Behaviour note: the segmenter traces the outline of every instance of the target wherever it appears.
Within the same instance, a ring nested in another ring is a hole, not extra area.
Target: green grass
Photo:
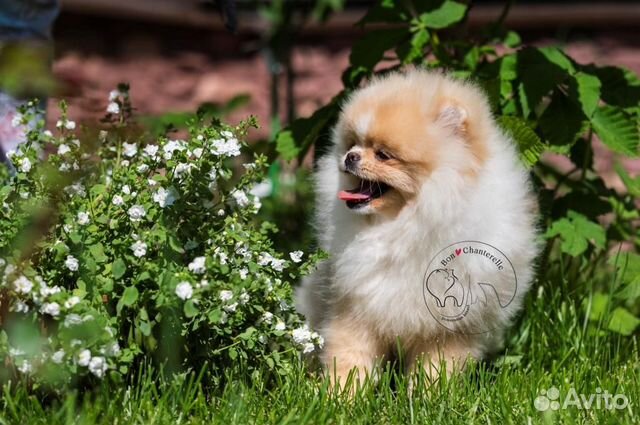
[[[495,424],[560,423],[639,423],[638,404],[640,400],[640,373],[636,338],[619,336],[600,329],[601,324],[586,321],[588,301],[579,295],[591,292],[588,287],[578,284],[544,282],[528,296],[524,313],[509,335],[506,350],[494,359],[472,364],[463,372],[429,385],[420,385],[409,395],[406,379],[389,370],[382,374],[379,382],[357,393],[353,399],[327,392],[327,383],[301,366],[290,376],[269,381],[260,377],[236,379],[230,377],[227,385],[217,390],[206,390],[195,375],[184,375],[171,382],[155,380],[152,373],[139,373],[136,381],[126,387],[110,384],[91,392],[69,392],[60,397],[41,399],[28,395],[23,387],[5,386],[0,404],[0,424],[71,424],[284,423],[343,424],[416,423],[455,424],[472,423]],[[540,392],[553,386],[559,388],[561,403],[571,387],[579,394],[595,394],[598,388],[614,394],[625,394],[630,404],[625,410],[581,409],[573,406],[555,411],[539,412],[533,402]]]

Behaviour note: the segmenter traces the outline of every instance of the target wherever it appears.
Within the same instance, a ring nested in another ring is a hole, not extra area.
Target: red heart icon
[[[463,249],[456,249],[455,252],[456,256],[459,256],[461,254],[462,250]]]

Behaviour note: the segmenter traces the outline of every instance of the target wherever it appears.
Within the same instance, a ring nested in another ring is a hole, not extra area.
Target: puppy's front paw
[[[351,394],[371,380],[375,380],[375,371],[378,363],[383,360],[384,353],[378,340],[367,327],[347,320],[338,318],[332,321],[325,330],[325,347],[322,355],[322,359],[333,390],[338,391],[346,390]]]

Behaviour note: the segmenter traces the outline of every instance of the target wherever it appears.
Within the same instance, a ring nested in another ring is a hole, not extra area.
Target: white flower
[[[136,155],[137,153],[137,146],[134,142],[130,144],[125,142],[122,146],[123,146],[123,154],[128,157],[132,157]]]
[[[64,127],[69,130],[73,130],[76,128],[76,124],[74,121],[68,120],[64,123]]]
[[[63,155],[71,151],[71,148],[66,144],[62,144],[58,147],[57,154],[59,155]]]
[[[244,280],[247,278],[248,274],[248,269],[246,268],[242,268],[239,272],[240,277],[243,281]]]
[[[18,277],[13,283],[15,290],[18,292],[25,294],[29,293],[32,289],[33,288],[33,284],[29,279],[22,275],[22,276]]]
[[[271,262],[271,266],[274,270],[278,272],[282,272],[284,268],[284,266],[285,260],[281,259],[276,259],[274,258]]]
[[[18,348],[10,348],[9,350],[9,354],[14,357],[22,356],[22,355],[26,354],[24,351]]]
[[[68,314],[65,318],[64,323],[64,327],[69,327],[77,325],[82,323],[83,321],[82,317],[80,315],[72,313],[73,314]]]
[[[100,378],[102,377],[107,369],[107,365],[104,357],[96,356],[91,359],[88,366],[91,373]]]
[[[188,173],[191,167],[189,164],[185,163],[180,163],[178,164],[177,164],[174,170],[174,177],[179,179],[183,177],[184,175]]]
[[[168,190],[162,187],[160,187],[153,195],[153,200],[157,203],[164,208],[164,207],[173,205],[178,198],[178,194],[176,190],[171,186]]]
[[[265,312],[264,314],[263,312],[262,319],[263,321],[268,324],[271,324],[274,316],[273,313],[269,312]]]
[[[61,349],[57,351],[51,356],[51,359],[54,363],[59,364],[61,364],[63,360],[65,355],[65,351],[62,349]]]
[[[309,342],[311,339],[311,332],[306,324],[301,327],[293,330],[292,332],[292,336],[294,341],[299,344],[303,344]]]
[[[59,167],[59,171],[61,171],[65,172],[70,170],[71,169],[71,165],[67,163],[62,163]]]
[[[27,158],[26,157],[22,159],[20,163],[20,168],[22,172],[27,173],[31,170],[32,166],[31,161]]]
[[[237,302],[230,304],[224,307],[224,308],[227,312],[231,312],[231,313],[236,311],[238,304]]]
[[[128,185],[124,185],[122,188],[122,192],[128,195],[131,193],[130,186]]]
[[[144,147],[143,151],[145,155],[150,157],[154,159],[156,158],[159,148],[158,146],[153,144],[149,144]]]
[[[106,351],[105,351],[107,355],[112,356],[116,356],[120,353],[121,349],[118,343],[116,342],[114,342],[107,347]]]
[[[20,113],[16,113],[12,119],[12,122],[11,120],[12,127],[16,128],[22,125],[22,121],[23,117]]]
[[[251,188],[250,193],[251,194],[259,198],[263,198],[267,197],[271,195],[273,188],[273,184],[269,179],[264,181],[256,184]]]
[[[163,147],[164,154],[164,158],[168,160],[172,158],[174,151],[178,150],[179,151],[186,149],[185,144],[185,142],[181,140],[170,140],[170,141],[166,143]]]
[[[215,155],[219,156],[223,156],[234,157],[240,155],[240,149],[241,147],[236,138],[231,138],[227,140],[223,139],[218,139],[213,141],[211,151]]]
[[[31,363],[27,360],[23,360],[21,364],[18,368],[18,369],[21,373],[26,374],[32,371],[32,367]]]
[[[88,366],[91,360],[91,354],[90,350],[86,349],[84,350],[83,350],[79,353],[77,363],[81,366]]]
[[[114,114],[119,114],[120,112],[120,107],[118,103],[114,101],[113,101],[109,103],[107,107],[107,113]]]
[[[142,257],[146,255],[147,248],[147,244],[139,240],[130,246],[130,248],[133,252],[134,256],[138,257]]]
[[[15,302],[14,309],[16,312],[23,313],[28,313],[30,309],[28,305],[25,303],[19,300]]]
[[[206,257],[202,256],[201,257],[197,257],[188,265],[188,269],[192,272],[196,274],[201,274],[205,273],[206,269],[205,263],[206,259]]]
[[[294,263],[300,263],[303,255],[303,252],[298,250],[299,251],[294,251],[289,253],[289,255],[291,259]]]
[[[274,329],[278,331],[282,331],[286,329],[286,327],[285,323],[281,320],[279,319],[274,327]]]
[[[77,259],[73,256],[72,255],[68,255],[65,261],[65,266],[71,271],[77,271],[79,267],[79,263]]]
[[[201,148],[197,148],[193,150],[193,154],[195,158],[201,158],[202,155],[204,150]]]
[[[77,214],[77,221],[79,225],[86,225],[90,222],[90,218],[88,213],[83,211],[82,211]]]
[[[239,297],[239,299],[240,303],[244,305],[245,304],[250,300],[250,298],[249,294],[245,291],[243,291]]]
[[[313,343],[309,342],[304,344],[303,345],[303,353],[305,354],[313,352],[315,350],[315,346]]]
[[[193,294],[193,289],[192,285],[188,282],[184,281],[185,282],[180,282],[176,287],[175,292],[178,297],[183,300],[186,300],[191,298]]]
[[[130,208],[129,207],[128,213],[130,217],[131,221],[136,222],[141,221],[144,216],[145,218],[146,212],[143,206],[139,205],[135,205]]]
[[[118,98],[121,94],[122,93],[118,90],[116,89],[109,92],[109,101],[112,102],[118,99]]]
[[[114,195],[113,199],[112,200],[113,205],[120,206],[124,204],[124,200],[122,196],[120,195]]]
[[[71,185],[64,188],[64,191],[70,195],[77,195],[83,198],[86,196],[86,191],[84,187],[81,183],[75,183]]]
[[[146,164],[141,164],[137,167],[137,171],[141,173],[142,173],[146,172],[149,168],[150,167]]]
[[[225,213],[224,209],[220,209],[217,211],[217,215],[220,216],[224,216],[225,214]]]
[[[45,314],[48,314],[54,317],[58,316],[60,313],[60,308],[59,304],[55,302],[50,302],[52,303],[44,303],[41,308],[41,312]]]
[[[40,279],[41,289],[40,288],[40,293],[43,297],[47,297],[51,295],[56,294],[61,292],[61,288],[58,286],[48,287],[45,282]]]
[[[233,296],[233,292],[229,290],[222,290],[221,292],[220,290],[219,297],[222,302],[230,300]]]
[[[235,201],[238,206],[242,208],[247,207],[250,203],[250,201],[245,192],[241,190],[234,190],[231,194]]]
[[[64,306],[68,309],[73,307],[80,302],[80,298],[77,296],[73,296],[71,297],[65,301]]]
[[[43,131],[42,135],[48,138],[54,137],[53,136],[53,135],[51,131],[50,130],[46,130],[44,131]]]
[[[271,254],[264,252],[259,255],[258,260],[258,265],[263,266],[265,266],[271,263],[274,259],[274,258]]]

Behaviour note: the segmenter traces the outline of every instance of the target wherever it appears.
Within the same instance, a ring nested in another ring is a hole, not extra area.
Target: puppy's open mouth
[[[353,189],[339,191],[338,198],[346,202],[347,207],[353,209],[363,207],[375,199],[380,197],[386,193],[391,187],[385,183],[381,182],[360,179],[359,186]]]

